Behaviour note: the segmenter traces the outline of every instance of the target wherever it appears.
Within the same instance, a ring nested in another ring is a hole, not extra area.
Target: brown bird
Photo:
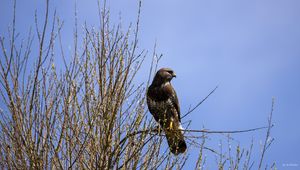
[[[172,69],[168,68],[162,68],[158,70],[151,84],[148,88],[147,93],[147,103],[150,113],[153,115],[154,119],[158,122],[165,133],[170,150],[173,154],[177,155],[181,153],[184,153],[187,147],[182,130],[180,115],[180,109],[178,99],[175,91],[172,86],[170,82],[176,75]]]

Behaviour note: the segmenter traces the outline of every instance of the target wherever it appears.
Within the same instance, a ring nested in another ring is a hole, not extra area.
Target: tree
[[[1,91],[0,146],[0,165],[2,169],[17,169],[21,167],[27,169],[154,169],[161,168],[165,169],[182,168],[188,158],[187,154],[176,157],[169,153],[168,147],[164,147],[164,135],[156,128],[156,124],[151,117],[146,117],[145,91],[151,77],[156,68],[159,58],[152,61],[148,82],[137,86],[133,81],[146,56],[145,51],[138,51],[139,18],[141,6],[139,1],[139,9],[136,23],[124,32],[121,24],[112,27],[109,18],[109,11],[104,0],[103,6],[98,0],[98,7],[102,6],[102,12],[99,7],[100,26],[96,29],[84,25],[84,34],[78,35],[77,16],[75,12],[74,50],[71,57],[66,57],[62,44],[61,32],[63,24],[56,15],[56,11],[49,10],[50,2],[46,0],[44,19],[41,25],[37,21],[39,16],[35,15],[35,31],[30,31],[25,42],[17,40],[16,19],[16,9],[17,4],[15,0],[12,29],[8,36],[9,41],[5,40],[5,36],[0,38],[1,52],[0,77]],[[196,140],[201,138],[199,158],[195,168],[199,168],[206,163],[202,153],[204,149],[220,155],[219,168],[223,169],[225,163],[229,163],[232,169],[238,168],[242,154],[238,145],[237,148],[236,161],[232,158],[224,159],[223,155],[212,149],[205,147],[205,140],[207,133],[235,133],[241,131],[225,131],[185,130],[189,132],[202,132],[202,136],[195,136]],[[62,56],[63,68],[56,68],[54,60],[58,56]],[[247,170],[250,166],[250,152],[246,157],[244,165]],[[188,136],[192,144],[197,143],[192,136]],[[267,135],[264,151],[268,148],[269,144]],[[270,119],[268,133],[272,125]],[[158,56],[154,50],[153,57]],[[58,48],[62,54],[57,54]],[[37,50],[37,56],[32,51]],[[199,106],[206,98],[195,107]]]

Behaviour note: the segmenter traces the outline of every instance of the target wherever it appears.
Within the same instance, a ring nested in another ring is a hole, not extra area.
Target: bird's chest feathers
[[[157,87],[152,90],[152,99],[156,100],[157,101],[166,101],[171,97],[173,92],[171,84],[168,82],[161,85],[162,86]]]

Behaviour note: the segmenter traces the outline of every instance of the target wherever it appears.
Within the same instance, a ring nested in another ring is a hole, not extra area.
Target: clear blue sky
[[[300,169],[300,132],[300,42],[300,0],[254,0],[250,1],[230,0],[192,0],[188,1],[180,0],[143,0],[141,14],[139,48],[152,51],[155,40],[157,41],[157,51],[164,55],[159,66],[173,68],[177,74],[177,78],[172,81],[180,100],[181,108],[183,113],[187,111],[190,105],[194,105],[208,94],[218,84],[218,90],[202,105],[185,120],[193,120],[191,129],[200,129],[204,126],[209,129],[216,130],[232,130],[252,128],[266,125],[271,106],[272,97],[275,97],[274,118],[275,127],[271,130],[275,141],[267,153],[265,162],[269,164],[275,161],[279,169]],[[34,8],[41,12],[44,6],[44,1],[30,0],[32,1],[19,1],[17,5],[17,32],[27,33],[29,26],[34,26]],[[108,2],[111,12],[113,22],[118,23],[120,12],[124,26],[136,20],[138,2],[134,0],[113,0]],[[56,8],[59,16],[65,21],[64,45],[72,47],[73,39],[72,40],[74,5],[73,1],[64,1],[54,0],[51,4],[51,9]],[[81,24],[86,20],[89,25],[97,25],[97,6],[95,0],[78,0],[78,16]],[[264,131],[237,135],[232,136],[241,143],[241,147],[248,147],[253,137],[255,149],[252,155],[259,155],[259,146],[265,135]],[[0,35],[6,34],[7,27],[11,22],[12,0],[0,0]],[[221,135],[211,135],[208,145],[213,148],[218,148],[219,139],[227,140]],[[149,58],[136,82],[143,82],[147,80],[143,74],[148,74]],[[194,165],[196,152],[195,148],[189,148],[190,159],[188,163]],[[287,163],[298,164],[298,167],[282,167]],[[208,154],[208,158],[213,162],[216,157]],[[253,169],[256,169],[258,158],[254,156],[256,163]]]

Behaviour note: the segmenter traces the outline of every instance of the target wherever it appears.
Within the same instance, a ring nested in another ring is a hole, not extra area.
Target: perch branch
[[[243,130],[237,130],[225,131],[209,130],[205,129],[199,130],[189,130],[191,129],[184,130],[179,130],[184,132],[201,133],[214,133],[218,134],[229,133],[243,133],[248,132],[255,131],[272,127],[275,125],[269,125],[271,126],[267,126],[255,128]],[[137,131],[126,135],[120,142],[119,145],[123,143],[130,137],[140,134],[145,133],[149,133],[153,132],[158,134],[159,133],[162,131],[158,128],[152,128],[154,129],[149,129]],[[179,131],[177,130],[172,130],[175,131]]]

